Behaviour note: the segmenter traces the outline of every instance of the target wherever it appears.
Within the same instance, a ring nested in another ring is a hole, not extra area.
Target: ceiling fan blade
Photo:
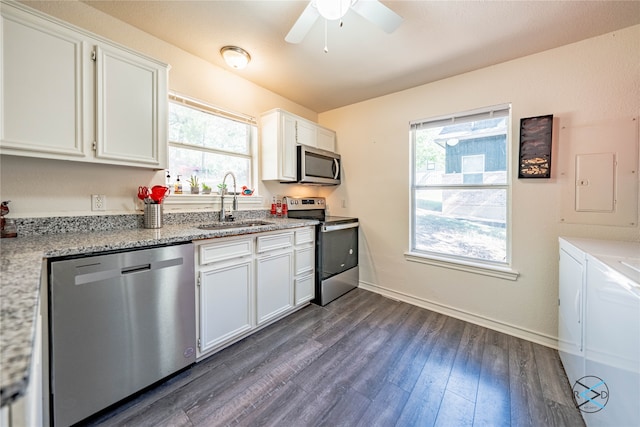
[[[318,10],[309,3],[291,29],[285,38],[286,42],[295,44],[301,42],[305,37],[319,16]]]
[[[391,33],[397,29],[403,21],[403,18],[377,0],[358,0],[352,7],[353,10],[371,22],[379,26],[387,33]]]

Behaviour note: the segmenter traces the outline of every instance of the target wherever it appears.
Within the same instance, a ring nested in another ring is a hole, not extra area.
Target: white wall
[[[561,224],[559,207],[564,185],[557,177],[571,159],[560,159],[559,148],[564,142],[559,129],[597,122],[615,122],[622,118],[630,120],[640,112],[640,25],[596,38],[320,114],[319,123],[338,131],[337,147],[343,158],[344,182],[339,188],[325,191],[332,214],[355,216],[361,218],[361,283],[368,288],[553,346],[557,336],[558,236],[562,235],[640,241],[639,226],[629,227]],[[405,261],[403,254],[409,246],[409,121],[504,103],[512,103],[511,155],[513,179],[512,198],[512,267],[520,272],[519,280],[511,281]],[[517,162],[520,118],[554,113],[552,179],[518,180],[515,166]],[[637,157],[637,137],[621,155]],[[601,140],[599,148],[607,152],[607,140]]]
[[[107,196],[108,213],[131,213],[137,209],[135,193],[138,185],[164,184],[164,173],[145,169],[62,161],[45,160],[3,155],[0,159],[0,200],[12,200],[10,206],[13,217],[76,215],[92,215],[90,194],[103,194]],[[170,64],[169,81],[170,90],[208,102],[218,107],[256,117],[265,111],[275,108],[283,108],[313,121],[317,121],[317,113],[250,82],[241,77],[241,72],[235,73],[216,66],[109,16],[83,3],[75,1],[53,1],[35,2],[21,2],[48,14],[164,62]],[[257,190],[269,204],[273,193],[285,194],[301,190],[274,183],[259,183]]]

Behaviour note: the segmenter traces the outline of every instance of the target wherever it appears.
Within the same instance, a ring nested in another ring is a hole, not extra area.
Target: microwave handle
[[[333,159],[334,163],[334,168],[333,168],[335,172],[333,178],[337,180],[340,174],[340,163],[338,159]]]

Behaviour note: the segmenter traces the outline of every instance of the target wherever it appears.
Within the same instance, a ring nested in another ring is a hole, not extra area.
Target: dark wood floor
[[[569,385],[555,350],[358,289],[323,307],[312,305],[220,352],[95,420],[93,425],[168,426],[411,426],[585,426],[572,401]]]

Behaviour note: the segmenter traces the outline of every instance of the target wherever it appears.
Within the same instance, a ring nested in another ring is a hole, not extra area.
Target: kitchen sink
[[[208,224],[198,226],[199,229],[208,230],[217,230],[237,228],[245,228],[263,226],[267,225],[271,225],[274,223],[258,220],[254,220],[252,221],[240,221],[220,222]]]

